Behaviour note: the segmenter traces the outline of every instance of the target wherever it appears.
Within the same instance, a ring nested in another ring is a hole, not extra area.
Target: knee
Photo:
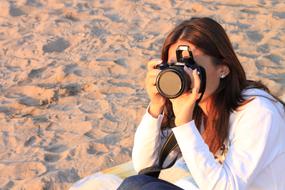
[[[123,183],[136,183],[140,177],[140,175],[136,175],[128,177],[123,180]]]
[[[133,175],[135,176],[131,176],[123,180],[123,181],[117,190],[127,190],[131,189],[134,190],[138,190],[140,189],[142,184],[141,185],[142,179],[141,181],[142,176],[140,175]]]
[[[149,183],[143,186],[140,190],[166,190],[164,189],[171,190],[184,190],[179,187],[174,185],[167,182],[166,183],[164,182],[151,182],[153,183]]]

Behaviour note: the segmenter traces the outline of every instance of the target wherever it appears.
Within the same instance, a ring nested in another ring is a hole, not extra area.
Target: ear
[[[224,65],[220,65],[219,68],[218,72],[219,74],[220,79],[221,78],[225,78],[230,72],[230,70],[228,66],[223,64]]]

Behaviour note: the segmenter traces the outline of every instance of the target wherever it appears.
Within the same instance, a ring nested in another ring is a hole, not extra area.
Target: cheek
[[[220,82],[220,79],[217,74],[216,70],[212,69],[207,69],[206,72],[206,78],[207,76],[206,83],[206,92],[205,92],[208,96],[215,92],[215,91],[218,87]]]

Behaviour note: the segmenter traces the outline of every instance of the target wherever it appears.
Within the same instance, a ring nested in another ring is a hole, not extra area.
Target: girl
[[[186,163],[186,168],[194,179],[199,189],[208,190],[223,190],[260,189],[281,190],[285,189],[285,182],[283,174],[285,170],[285,105],[277,98],[270,94],[268,89],[261,83],[247,80],[245,73],[222,26],[210,18],[192,18],[181,23],[167,36],[162,49],[161,61],[153,60],[148,63],[148,71],[146,79],[146,89],[150,99],[150,104],[136,132],[132,156],[135,169],[138,171],[156,164],[161,143],[161,132],[166,127],[171,127],[183,156],[177,162]],[[196,63],[205,68],[207,77],[206,84],[206,90],[198,104],[197,101],[201,95],[199,91],[201,82],[196,70],[184,67],[185,71],[191,79],[191,90],[174,99],[167,99],[158,92],[156,86],[156,77],[160,71],[155,67],[162,62],[172,63],[176,61],[176,48],[181,45],[186,45],[190,47]],[[189,189],[193,186],[188,178],[182,179],[175,184],[144,175],[137,175],[127,178],[121,185],[118,190],[133,189],[131,190]]]

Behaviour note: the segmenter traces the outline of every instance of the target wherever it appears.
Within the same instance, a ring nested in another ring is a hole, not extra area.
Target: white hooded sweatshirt
[[[245,98],[255,97],[252,101],[241,107],[238,110],[231,113],[229,125],[230,129],[228,140],[226,143],[227,151],[226,155],[220,160],[216,159],[205,143],[195,125],[193,120],[181,126],[178,126],[172,129],[176,138],[182,154],[182,158],[177,162],[183,162],[186,169],[194,180],[199,189],[206,190],[285,190],[285,179],[284,175],[285,167],[285,112],[282,104],[275,101],[273,97],[264,91],[257,89],[249,89],[242,92]],[[160,127],[163,116],[161,114],[158,118],[154,118],[147,112],[143,117],[136,131],[132,156],[134,166],[137,171],[153,165],[157,159],[158,155],[158,148],[161,142],[161,136]],[[175,183],[182,188],[191,190],[193,186],[193,182],[188,178],[184,178]]]

